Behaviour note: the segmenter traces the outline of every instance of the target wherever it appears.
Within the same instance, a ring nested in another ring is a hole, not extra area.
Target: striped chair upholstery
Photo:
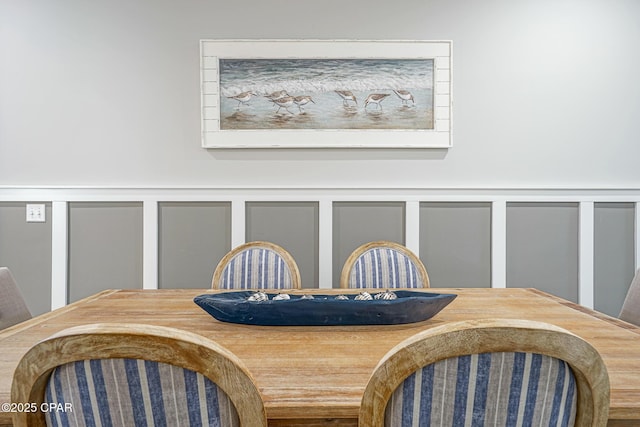
[[[596,349],[583,339],[559,327],[545,323],[518,319],[481,319],[446,323],[428,328],[404,340],[389,351],[379,362],[366,386],[360,406],[358,427],[477,426],[505,427],[532,426],[581,426],[599,427],[607,424],[610,392],[608,375],[605,364]]]
[[[283,248],[268,242],[251,242],[235,249],[222,259],[213,275],[212,287],[220,289],[285,289],[300,288],[300,278],[298,268],[293,259]]]
[[[11,399],[15,402],[35,402],[42,409],[42,402],[57,410],[14,413],[13,427],[45,426],[76,427],[104,426],[150,426],[238,426],[267,427],[267,418],[261,394],[246,366],[238,357],[217,343],[200,335],[174,328],[144,324],[128,324],[106,323],[77,326],[61,331],[31,347],[22,357],[15,370],[12,384]]]
[[[345,264],[341,281],[341,287],[350,288],[420,288],[429,287],[427,272],[423,264],[413,253],[403,246],[392,242],[373,242],[362,246],[354,251],[352,255]]]
[[[59,411],[45,412],[47,425],[53,427],[128,426],[239,426],[238,412],[228,396],[212,381],[199,373],[173,365],[137,359],[94,359],[68,363],[55,368],[47,384],[45,392],[45,402],[59,405],[63,409],[68,404],[72,412]]]
[[[535,425],[566,427],[574,425],[577,393],[575,379],[569,365],[564,361],[544,355],[518,352],[503,352],[468,355],[446,359],[427,366],[410,375],[393,393],[388,403],[385,416],[385,427],[408,427],[428,425],[437,426],[522,426],[535,420]]]

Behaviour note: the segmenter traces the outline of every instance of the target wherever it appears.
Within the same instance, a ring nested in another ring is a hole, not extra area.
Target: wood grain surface
[[[356,425],[360,402],[367,382],[377,364],[388,351],[403,340],[423,330],[454,321],[497,318],[539,320],[562,327],[585,339],[599,351],[606,364],[611,384],[610,426],[623,425],[640,425],[640,328],[592,311],[534,289],[478,289],[430,288],[424,292],[455,293],[459,297],[431,320],[405,325],[331,327],[283,326],[255,326],[218,322],[192,302],[195,296],[220,291],[203,289],[149,290],[109,290],[0,332],[0,404],[9,402],[13,373],[19,360],[33,344],[71,326],[93,323],[138,323],[173,327],[199,334],[216,341],[242,360],[255,379],[264,399],[270,426],[339,426]],[[351,290],[293,290],[297,293],[345,293]],[[0,411],[0,425],[11,425],[11,414]]]

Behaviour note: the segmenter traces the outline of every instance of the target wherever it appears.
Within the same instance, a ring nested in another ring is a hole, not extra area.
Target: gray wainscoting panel
[[[333,261],[332,272],[334,288],[338,288],[341,273],[344,263],[351,253],[359,246],[370,241],[381,240],[387,240],[405,244],[405,202],[334,202],[333,207]]]
[[[173,288],[210,288],[213,272],[219,261],[231,248],[231,202],[161,202],[159,206],[159,235],[158,239],[159,251],[159,289]]]
[[[428,271],[431,287],[491,287],[491,204],[479,202],[468,203],[464,202],[425,202],[420,204],[420,257]]]
[[[287,250],[295,260],[300,271],[302,288],[318,288],[318,273],[319,269],[318,262],[319,234],[319,204],[315,202],[247,202],[245,206],[246,212],[246,241],[268,241],[278,244]]]
[[[594,216],[594,285],[595,289],[594,302],[595,309],[615,317],[618,316],[629,286],[633,278],[635,266],[634,253],[634,236],[635,208],[633,203],[595,203]]]
[[[143,209],[142,203],[120,202],[74,202],[69,204],[68,214],[69,228],[69,246],[68,301],[73,302],[106,289],[116,288],[121,289],[129,289],[142,288]]]
[[[51,246],[52,240],[51,203],[45,203],[45,210],[46,222],[38,223],[26,223],[26,203],[18,202],[2,202],[0,206],[0,266],[9,268],[16,280],[20,290],[32,315],[38,315],[50,311],[51,307],[51,281],[52,253]]]
[[[578,231],[579,209],[577,203],[507,203],[507,241],[506,245],[507,271],[506,277],[507,287],[518,288],[536,288],[575,302],[578,300]]]

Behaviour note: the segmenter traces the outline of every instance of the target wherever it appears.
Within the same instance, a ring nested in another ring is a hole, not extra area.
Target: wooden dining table
[[[609,426],[640,426],[640,328],[535,289],[431,288],[424,292],[457,294],[457,298],[431,319],[414,323],[394,325],[328,326],[261,326],[221,322],[212,317],[193,302],[194,296],[221,291],[198,289],[135,290],[107,290],[49,313],[44,314],[0,332],[0,404],[9,403],[13,373],[19,360],[32,345],[65,328],[88,323],[135,323],[167,326],[197,333],[216,341],[237,355],[245,364],[253,376],[263,396],[270,426],[355,426],[364,388],[377,363],[395,345],[420,331],[452,321],[493,318],[525,319],[543,321],[565,328],[590,342],[602,355],[610,377],[611,392]],[[336,288],[293,291],[303,293],[328,294],[346,292]],[[0,411],[0,426],[11,425],[11,413]]]

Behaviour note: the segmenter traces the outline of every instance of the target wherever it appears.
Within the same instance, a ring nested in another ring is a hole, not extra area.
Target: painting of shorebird
[[[407,130],[432,130],[434,126],[434,60],[418,58],[397,59],[357,58],[219,58],[220,109],[220,130],[318,129],[327,130],[374,129]]]
[[[364,108],[366,109],[369,104],[372,104],[377,106],[377,108],[382,109],[382,108],[381,104],[384,99],[390,95],[387,93],[373,93],[368,96],[365,100]]]

